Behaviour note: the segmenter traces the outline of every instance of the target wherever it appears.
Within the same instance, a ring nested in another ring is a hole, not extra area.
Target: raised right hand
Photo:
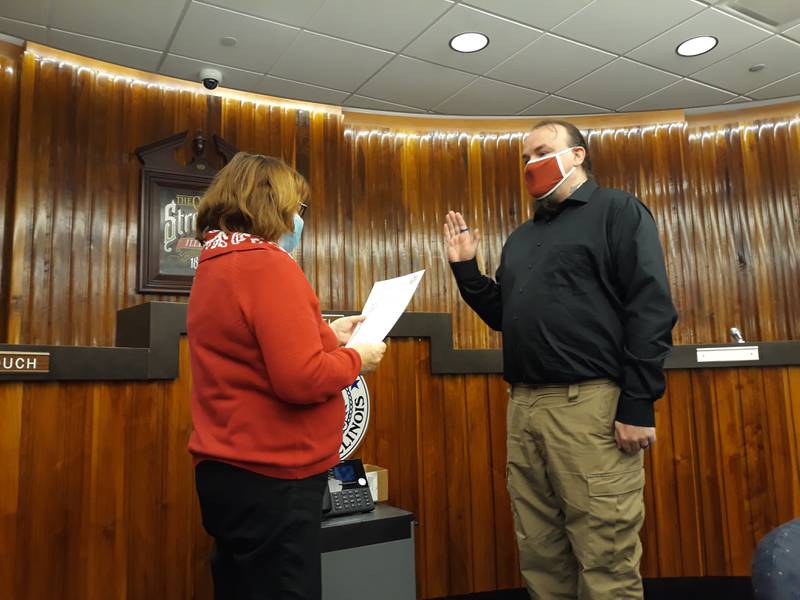
[[[376,370],[384,355],[387,347],[385,343],[381,342],[379,343],[372,343],[356,344],[351,347],[358,352],[361,357],[362,363],[362,373],[368,373]]]
[[[468,227],[461,213],[452,211],[447,214],[444,229],[447,255],[449,262],[460,262],[473,259],[476,255],[477,248],[481,238],[479,230],[473,230]]]

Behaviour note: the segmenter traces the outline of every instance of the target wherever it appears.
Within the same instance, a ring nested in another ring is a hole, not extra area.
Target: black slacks
[[[216,600],[321,600],[321,568],[320,564],[321,510],[324,487],[328,483],[326,473],[299,480],[288,480],[272,478],[217,461],[203,461],[196,466],[195,475],[204,528],[215,540],[211,563]]]

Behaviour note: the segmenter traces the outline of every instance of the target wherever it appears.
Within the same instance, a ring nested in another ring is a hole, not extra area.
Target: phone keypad
[[[332,495],[333,505],[334,512],[362,512],[370,510],[375,506],[368,487],[363,488],[346,489]]]

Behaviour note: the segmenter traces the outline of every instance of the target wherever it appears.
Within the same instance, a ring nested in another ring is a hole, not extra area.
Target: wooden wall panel
[[[800,454],[797,450],[800,437],[800,368],[787,368],[692,371],[671,371],[668,376],[668,394],[657,406],[658,442],[647,456],[646,521],[642,536],[644,546],[643,573],[646,577],[748,576],[752,550],[760,537],[775,526],[800,515]],[[375,412],[396,410],[394,402],[417,405],[419,432],[399,436],[397,426],[385,419],[378,419],[360,453],[365,460],[391,466],[396,459],[376,447],[373,440],[390,437],[403,452],[400,464],[388,469],[400,488],[418,486],[418,499],[399,500],[392,485],[391,501],[419,515],[420,583],[421,597],[428,598],[463,592],[464,581],[471,581],[471,591],[519,587],[514,539],[504,482],[506,384],[497,376],[432,377],[416,370],[416,377],[429,380],[412,400],[384,390],[373,391]],[[391,352],[403,357],[404,347],[413,343],[423,357],[427,344],[408,340],[392,340]],[[416,440],[418,447],[417,474],[406,459]],[[492,489],[492,498],[480,496],[486,485]],[[381,372],[379,379],[389,381],[395,376]],[[494,546],[485,544],[493,536]]]
[[[180,379],[170,383],[2,383],[0,392],[0,597],[30,600],[46,597],[86,600],[112,598],[211,598],[208,562],[210,542],[202,531],[187,443],[190,430],[188,348],[182,342]],[[646,520],[642,536],[644,547],[643,572],[645,577],[748,576],[752,549],[766,531],[800,514],[800,367],[783,368],[669,372],[669,394],[657,406],[658,442],[647,455]],[[389,468],[389,502],[416,513],[417,521],[417,574],[421,599],[520,586],[515,545],[505,481],[505,430],[506,386],[499,376],[431,376],[428,341],[394,338],[381,372],[367,377],[372,397],[372,425],[359,454],[365,461]]]
[[[493,121],[484,122],[485,133],[416,130],[412,124],[375,129],[324,110],[299,110],[246,98],[218,96],[108,75],[97,69],[26,53],[20,60],[0,55],[0,193],[3,198],[0,332],[11,343],[111,344],[116,310],[149,299],[185,300],[135,294],[139,173],[134,148],[188,128],[217,133],[244,150],[281,156],[312,182],[312,206],[298,259],[327,310],[359,309],[374,280],[424,268],[427,272],[410,310],[451,312],[458,347],[497,348],[501,341],[460,300],[443,254],[441,228],[446,210],[461,209],[484,235],[479,261],[489,274],[496,268],[504,239],[532,213],[520,176],[520,133],[492,133]],[[200,529],[185,441],[188,434],[188,367],[184,349],[181,380],[169,384],[0,384],[0,597],[131,598],[208,598],[207,540]],[[793,309],[800,304],[800,163],[800,120],[795,107],[764,117],[733,114],[725,121],[605,127],[593,122],[588,135],[598,181],[634,192],[653,210],[661,234],[673,292],[681,317],[674,335],[677,343],[725,342],[729,326],[738,325],[750,340],[799,339],[800,324]],[[648,454],[643,569],[646,576],[746,575],[753,543],[769,528],[800,513],[800,369],[670,372],[667,397],[657,405],[660,443]],[[394,339],[384,368],[369,379],[374,399],[373,426],[360,454],[390,470],[390,501],[419,515],[418,580],[422,598],[520,585],[505,479],[505,384],[498,376],[431,377],[427,342]]]
[[[8,297],[10,280],[8,267],[12,254],[12,248],[10,230],[13,225],[13,207],[18,131],[19,70],[20,64],[21,48],[12,44],[0,42],[0,339],[6,339],[8,318]]]
[[[112,344],[116,310],[154,298],[135,293],[139,194],[139,167],[134,148],[186,129],[204,129],[217,97],[151,85],[25,52],[21,67],[21,94],[13,226],[7,228],[14,247],[8,264],[10,291],[7,340],[11,343]],[[183,298],[160,296],[156,299],[179,300]]]
[[[0,42],[0,339],[6,339],[8,318],[9,266],[12,257],[11,230],[13,226],[13,205],[17,140],[17,123],[19,92],[19,47]],[[22,384],[7,386],[3,399],[2,418],[0,422],[0,491],[0,538],[0,581],[14,581],[17,565],[16,554],[13,550],[18,529],[17,514],[18,500],[21,477],[18,458],[21,450],[22,396]],[[18,457],[5,461],[4,457]]]
[[[0,471],[4,479],[0,491],[0,597],[17,599],[60,598],[67,600],[105,600],[109,598],[195,598],[199,600],[212,598],[207,561],[211,543],[201,528],[190,457],[186,449],[191,426],[188,401],[191,382],[187,344],[183,341],[180,360],[181,378],[171,383],[13,383],[0,385],[0,421],[2,425]]]
[[[441,227],[446,210],[461,210],[484,235],[479,259],[486,273],[493,274],[506,236],[532,214],[520,175],[522,132],[501,134],[366,128],[349,125],[341,114],[276,106],[248,98],[222,97],[142,82],[26,52],[19,69],[1,72],[8,96],[0,110],[6,117],[4,133],[19,142],[16,156],[5,145],[9,168],[0,184],[18,181],[2,231],[8,241],[2,276],[8,281],[3,323],[9,342],[89,344],[110,344],[116,310],[149,299],[135,293],[139,171],[133,149],[185,128],[220,134],[241,149],[280,156],[303,172],[312,185],[312,207],[298,257],[326,310],[359,309],[375,280],[424,268],[427,272],[410,310],[452,312],[458,347],[500,347],[500,336],[490,330],[460,301],[443,253]],[[739,326],[748,340],[798,339],[800,323],[790,308],[800,303],[800,232],[800,165],[790,158],[800,152],[800,122],[794,106],[787,106],[786,116],[765,119],[705,125],[681,123],[610,128],[594,123],[587,133],[597,181],[635,193],[651,208],[661,233],[673,294],[681,316],[674,335],[677,343],[726,342],[728,327]],[[22,102],[13,102],[18,78]]]
[[[650,576],[717,576],[749,574],[752,549],[760,538],[777,525],[800,515],[800,489],[798,485],[797,414],[800,409],[800,399],[790,382],[797,378],[800,368],[780,368],[669,372],[669,393],[657,406],[657,428],[659,439],[650,456],[646,496],[663,498],[647,516],[643,538],[647,540],[644,573]],[[655,553],[659,559],[654,562],[647,552]]]
[[[649,206],[659,227],[673,294],[681,317],[674,335],[677,343],[728,342],[728,327],[738,326],[749,340],[797,339],[800,323],[791,309],[800,291],[796,283],[800,275],[797,224],[800,212],[797,199],[800,173],[796,164],[772,157],[800,146],[800,119],[775,119],[758,125],[734,123],[707,128],[676,124],[588,131],[588,139],[598,183],[631,191]],[[359,288],[366,291],[374,277],[393,276],[422,265],[427,271],[411,310],[441,310],[453,313],[456,342],[459,347],[498,347],[501,338],[487,329],[459,298],[442,252],[440,231],[443,215],[449,208],[463,211],[471,225],[484,233],[479,261],[490,276],[497,267],[502,244],[512,230],[531,216],[531,205],[520,183],[521,134],[414,133],[350,128],[345,130],[345,148],[354,164],[354,183],[351,200],[363,213],[364,227],[375,232],[362,256],[368,276]],[[397,189],[409,183],[421,198],[416,204],[397,197]],[[416,253],[425,260],[401,269],[394,256]],[[388,222],[401,230],[414,224],[412,236],[395,236],[393,227],[384,236],[379,226]],[[394,164],[404,165],[403,178],[393,177]],[[405,216],[397,216],[394,208],[406,202]],[[358,295],[350,300],[356,309],[363,298]],[[383,256],[383,263],[374,266],[375,256]]]

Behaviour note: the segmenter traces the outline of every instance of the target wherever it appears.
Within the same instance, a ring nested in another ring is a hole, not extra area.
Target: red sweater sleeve
[[[253,331],[260,347],[267,373],[276,396],[282,401],[299,404],[320,403],[339,393],[356,379],[361,369],[360,355],[352,349],[337,348],[327,352],[323,346],[320,329],[322,322],[317,299],[300,268],[290,256],[277,251],[236,253],[235,266],[236,291],[246,324]]]

